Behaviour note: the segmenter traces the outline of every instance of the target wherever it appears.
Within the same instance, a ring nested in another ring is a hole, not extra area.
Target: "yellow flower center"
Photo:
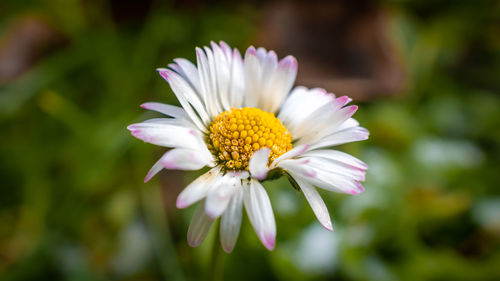
[[[264,147],[269,147],[271,151],[268,165],[279,156],[292,149],[292,137],[288,131],[282,124],[279,119],[275,117],[273,113],[265,112],[257,108],[250,108],[246,107],[239,109],[231,109],[224,112],[216,117],[210,126],[208,138],[207,142],[209,150],[215,155],[219,164],[230,170],[248,170],[249,161],[254,152]]]

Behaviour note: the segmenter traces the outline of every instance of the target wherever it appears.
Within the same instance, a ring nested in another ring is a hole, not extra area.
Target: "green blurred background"
[[[299,62],[299,82],[308,86],[322,86],[335,93],[351,95],[360,108],[355,116],[371,133],[370,140],[340,147],[369,164],[364,193],[358,196],[323,193],[334,223],[334,233],[321,228],[304,198],[283,180],[266,184],[275,212],[278,230],[276,250],[269,252],[260,244],[246,217],[234,253],[224,256],[224,280],[500,280],[500,3],[496,1],[421,1],[417,0],[281,2],[247,1],[191,1],[3,0],[0,4],[0,280],[203,280],[209,270],[212,235],[198,248],[189,248],[185,237],[193,209],[177,210],[173,202],[180,190],[200,172],[164,171],[149,183],[143,184],[144,175],[165,149],[137,141],[126,129],[126,125],[156,116],[138,107],[145,101],[177,103],[170,89],[154,70],[181,56],[194,60],[194,48],[220,39],[241,50],[252,44],[278,50],[278,56],[297,55]]]

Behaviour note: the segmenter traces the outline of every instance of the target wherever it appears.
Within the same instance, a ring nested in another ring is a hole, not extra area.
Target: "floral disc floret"
[[[215,117],[209,128],[208,143],[208,147],[217,159],[217,163],[229,170],[248,170],[249,161],[255,151],[265,147],[270,148],[269,164],[281,155],[292,149],[292,136],[275,115],[257,108],[244,107],[246,108],[234,109],[228,110]]]

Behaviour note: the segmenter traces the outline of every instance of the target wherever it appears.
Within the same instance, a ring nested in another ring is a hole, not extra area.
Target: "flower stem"
[[[224,253],[222,252],[222,248],[220,244],[219,237],[219,228],[217,223],[215,226],[217,230],[213,242],[211,252],[207,277],[207,280],[212,281],[223,281],[223,271]]]

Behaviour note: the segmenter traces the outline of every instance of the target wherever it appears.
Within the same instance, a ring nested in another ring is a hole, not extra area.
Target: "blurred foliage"
[[[159,179],[145,185],[141,180],[163,149],[139,143],[124,127],[150,116],[137,106],[146,101],[176,102],[167,85],[153,70],[177,57],[194,58],[194,47],[221,40],[241,49],[251,44],[257,30],[258,7],[247,4],[202,4],[192,9],[180,8],[168,2],[153,1],[149,7],[135,8],[125,1],[134,17],[123,22],[107,1],[42,0],[0,2],[0,35],[23,17],[38,17],[55,29],[64,39],[64,45],[46,53],[29,71],[0,87],[0,177],[0,280],[200,280],[207,270],[214,232],[199,248],[188,248],[185,238],[192,210],[175,210],[170,204],[178,191],[198,173],[162,172],[186,178],[172,191],[162,189]],[[225,280],[500,280],[500,162],[500,4],[496,1],[443,1],[391,0],[380,3],[390,12],[392,38],[397,44],[410,79],[407,91],[398,98],[371,101],[362,104],[356,118],[371,131],[370,141],[342,146],[343,150],[358,156],[369,164],[365,194],[354,196],[323,193],[334,222],[334,233],[322,229],[302,196],[281,179],[267,184],[276,214],[278,229],[277,249],[270,253],[262,247],[246,218],[235,251],[225,256]]]

